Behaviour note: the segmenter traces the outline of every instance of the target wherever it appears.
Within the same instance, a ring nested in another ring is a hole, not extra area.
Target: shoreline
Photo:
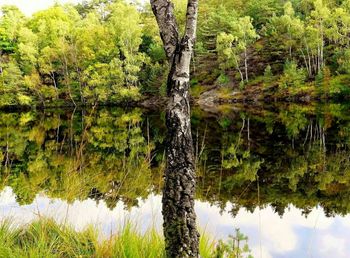
[[[234,91],[232,95],[223,97],[219,95],[221,94],[216,88],[200,93],[199,97],[195,97],[191,96],[191,106],[200,108],[204,111],[212,109],[214,110],[219,106],[225,106],[230,105],[234,106],[237,104],[247,104],[256,106],[267,105],[276,103],[291,104],[310,104],[315,102],[324,103],[343,103],[348,101],[347,97],[342,99],[338,98],[322,98],[308,95],[289,97],[278,97],[266,96],[257,94],[254,96],[240,92],[238,93]],[[35,110],[66,109],[74,109],[97,108],[105,107],[140,108],[155,110],[166,107],[167,97],[157,96],[144,96],[141,100],[110,103],[100,103],[95,105],[91,104],[85,104],[77,103],[75,106],[71,101],[57,103],[53,102],[51,104],[45,105],[40,104],[31,106],[23,105],[0,106],[0,111],[5,112],[15,112]]]

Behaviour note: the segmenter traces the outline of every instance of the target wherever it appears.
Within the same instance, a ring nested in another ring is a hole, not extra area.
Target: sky
[[[56,3],[64,4],[67,3],[71,3],[76,4],[81,2],[84,0],[0,0],[0,7],[3,5],[14,5],[18,7],[25,15],[30,16],[34,13],[38,11],[46,9]],[[137,2],[141,3],[145,3],[146,0],[140,0]]]
[[[55,4],[56,2],[61,4],[70,3],[76,4],[77,3],[82,2],[82,0],[0,0],[0,6],[5,5],[14,5],[18,7],[25,15],[29,16],[38,11],[46,9],[51,6]]]

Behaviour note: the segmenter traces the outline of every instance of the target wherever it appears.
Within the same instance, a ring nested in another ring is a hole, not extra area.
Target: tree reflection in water
[[[330,104],[322,106],[303,106],[293,105],[261,109],[242,109],[214,115],[194,109],[192,120],[195,150],[198,181],[196,198],[224,208],[228,203],[232,203],[232,215],[237,214],[238,210],[243,207],[253,212],[258,205],[257,200],[256,175],[259,175],[260,191],[260,203],[263,208],[269,205],[280,215],[292,204],[307,214],[316,206],[321,206],[327,216],[348,214],[350,210],[350,162],[349,157],[350,129],[350,118],[347,113],[347,106]],[[122,200],[127,208],[138,205],[138,198],[145,199],[150,193],[159,194],[162,187],[162,176],[164,169],[165,127],[162,116],[157,112],[144,112],[139,109],[128,110],[116,109],[78,111],[60,110],[40,112],[0,113],[0,148],[1,170],[0,187],[11,186],[20,204],[31,204],[37,193],[44,192],[51,198],[60,198],[70,202],[92,198],[97,201],[104,200],[110,208],[114,207],[118,200]]]

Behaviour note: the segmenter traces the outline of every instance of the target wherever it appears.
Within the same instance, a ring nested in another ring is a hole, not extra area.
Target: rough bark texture
[[[163,42],[164,48],[169,61],[171,63],[179,40],[178,29],[174,12],[174,6],[172,2],[168,0],[150,0],[151,6],[152,6],[152,10],[156,18],[160,33],[161,38]]]
[[[196,216],[194,208],[194,200],[196,181],[193,145],[191,131],[189,96],[190,64],[195,41],[197,18],[198,0],[188,0],[187,17],[185,34],[181,40],[178,39],[178,30],[173,12],[173,6],[171,2],[167,0],[151,0],[152,8],[157,20],[166,53],[171,67],[168,79],[167,92],[169,98],[166,113],[166,122],[168,130],[166,151],[167,155],[167,165],[165,175],[165,183],[163,191],[163,205],[164,231],[166,246],[166,252],[168,257],[199,257],[199,234],[196,228]]]

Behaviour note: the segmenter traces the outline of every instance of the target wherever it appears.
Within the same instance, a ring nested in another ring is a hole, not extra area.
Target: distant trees
[[[284,46],[288,51],[288,59],[291,60],[293,59],[306,69],[309,77],[312,78],[322,71],[325,65],[331,65],[333,69],[341,71],[342,67],[342,60],[339,59],[335,61],[334,57],[341,52],[345,54],[348,47],[349,18],[349,9],[346,9],[346,0],[339,5],[336,4],[332,5],[326,1],[318,0],[310,0],[307,8],[300,3],[292,5],[292,2],[287,2],[284,6],[284,15],[272,17],[266,26],[266,32],[265,37],[269,38],[269,43],[275,42]]]
[[[150,5],[140,6],[123,1],[109,0],[92,0],[76,5],[56,5],[46,10],[38,12],[31,17],[25,17],[15,6],[2,6],[0,21],[0,65],[2,72],[0,79],[0,105],[37,104],[46,105],[54,101],[75,104],[90,104],[122,101],[139,98],[142,93],[157,94],[163,91],[166,80],[167,60],[160,37],[157,32]],[[199,84],[209,84],[217,82],[230,83],[235,87],[242,86],[263,75],[266,67],[270,64],[271,70],[277,79],[281,76],[287,63],[294,62],[299,69],[304,69],[309,82],[321,76],[326,66],[332,75],[344,74],[348,78],[350,74],[350,5],[348,0],[337,1],[331,0],[284,1],[270,0],[237,0],[229,1],[207,0],[199,5],[198,31],[193,71]],[[186,0],[175,0],[175,14],[182,34],[185,25]]]
[[[199,19],[200,26],[198,38],[204,42],[198,42],[205,50],[201,49],[203,61],[215,52],[217,59],[217,68],[223,75],[230,76],[234,83],[237,78],[241,85],[255,76],[264,74],[264,68],[269,64],[273,73],[281,75],[287,66],[293,61],[299,69],[304,69],[308,79],[313,79],[318,75],[323,73],[325,66],[329,66],[331,73],[348,73],[348,64],[349,34],[350,22],[349,24],[350,11],[348,1],[333,1],[319,0],[279,2],[272,0],[257,1],[251,0],[246,2],[240,1],[235,1],[235,5],[241,8],[235,8],[235,12],[230,9],[230,3],[222,3],[215,9],[208,8],[216,1],[209,1],[203,4],[208,13]],[[258,64],[250,68],[249,59],[259,60]]]
[[[46,10],[38,12],[28,19],[17,8],[8,6],[2,7],[2,16],[0,16],[0,51],[3,74],[0,86],[0,106],[9,105],[26,104],[19,102],[19,98],[23,100],[25,95],[25,102],[39,101],[43,105],[47,104],[52,100],[62,100],[76,105],[77,103],[88,104],[112,102],[139,98],[141,89],[139,81],[146,69],[150,72],[159,68],[156,64],[163,61],[164,57],[155,57],[138,50],[144,41],[143,33],[152,25],[147,23],[147,16],[142,16],[135,6],[121,1],[92,1],[90,6],[56,5]],[[154,30],[150,36],[155,43],[159,37]]]
[[[217,45],[218,58],[219,58],[221,65],[220,64],[221,69],[225,70],[232,67],[238,70],[241,80],[242,84],[249,81],[248,68],[248,47],[258,39],[258,35],[252,24],[251,18],[246,16],[247,17],[239,18],[237,22],[231,24],[231,29],[228,33],[224,32],[218,34],[216,43]],[[241,63],[243,63],[244,68],[242,72]]]

